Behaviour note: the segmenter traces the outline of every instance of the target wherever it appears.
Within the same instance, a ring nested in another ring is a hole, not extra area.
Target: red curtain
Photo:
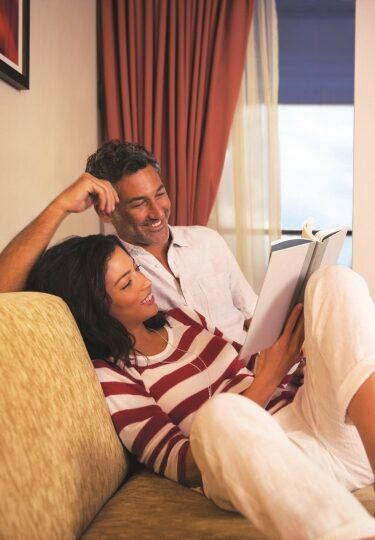
[[[153,152],[161,163],[162,175],[172,202],[171,224],[206,224],[215,199],[222,171],[230,128],[239,91],[242,75],[254,0],[99,0],[99,43],[103,101],[103,134],[105,139],[114,138],[141,143]]]

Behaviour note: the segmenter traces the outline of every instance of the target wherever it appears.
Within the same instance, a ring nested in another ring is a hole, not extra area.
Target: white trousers
[[[222,508],[239,511],[269,538],[292,540],[316,539],[325,540],[352,540],[375,536],[375,521],[349,491],[373,483],[374,477],[356,428],[347,421],[346,414],[349,403],[360,386],[375,370],[375,309],[364,280],[348,268],[333,267],[316,272],[312,277],[306,290],[304,308],[305,324],[305,351],[307,362],[304,385],[300,388],[294,402],[272,416],[252,401],[240,395],[228,394],[217,395],[199,410],[194,420],[190,437],[193,455],[201,472],[206,495]]]

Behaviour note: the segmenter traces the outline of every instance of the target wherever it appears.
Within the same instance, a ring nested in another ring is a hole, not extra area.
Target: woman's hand
[[[275,380],[277,386],[282,379],[299,360],[304,337],[304,323],[302,313],[303,304],[297,304],[292,311],[285,326],[283,333],[273,346],[261,352],[258,357],[257,364],[256,377],[270,377]]]
[[[302,304],[297,304],[292,311],[288,319],[282,334],[273,346],[261,352],[258,357],[255,380],[249,388],[243,392],[243,395],[255,401],[260,405],[265,406],[275,389],[284,377],[289,371],[300,359],[300,354],[304,337],[304,324],[302,312],[303,308]]]

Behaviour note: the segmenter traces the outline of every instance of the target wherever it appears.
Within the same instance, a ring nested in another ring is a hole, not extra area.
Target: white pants
[[[307,361],[304,386],[299,389],[294,402],[272,416],[254,402],[240,395],[221,394],[206,403],[198,412],[194,420],[190,437],[193,454],[202,476],[205,493],[220,507],[241,512],[268,537],[289,540],[320,539],[329,540],[355,540],[375,535],[375,521],[349,491],[372,483],[374,477],[356,428],[346,422],[346,412],[351,399],[361,385],[375,370],[375,309],[364,280],[347,268],[332,267],[315,273],[310,280],[305,295],[305,350]]]

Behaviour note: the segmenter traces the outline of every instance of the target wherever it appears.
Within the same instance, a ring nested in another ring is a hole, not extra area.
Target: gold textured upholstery
[[[202,495],[169,480],[144,470],[136,475],[132,475],[120,489],[116,496],[110,500],[83,536],[82,540],[188,540],[265,540],[265,536],[258,531],[255,527],[239,514],[222,510],[216,506]],[[124,515],[128,516],[124,525]]]
[[[69,310],[62,300],[54,296],[37,293],[0,294],[0,359],[1,387],[0,396],[1,430],[0,457],[1,468],[0,483],[0,538],[12,540],[70,539],[78,536],[120,484],[126,473],[126,462],[123,449],[113,428],[103,395],[81,337]]]

